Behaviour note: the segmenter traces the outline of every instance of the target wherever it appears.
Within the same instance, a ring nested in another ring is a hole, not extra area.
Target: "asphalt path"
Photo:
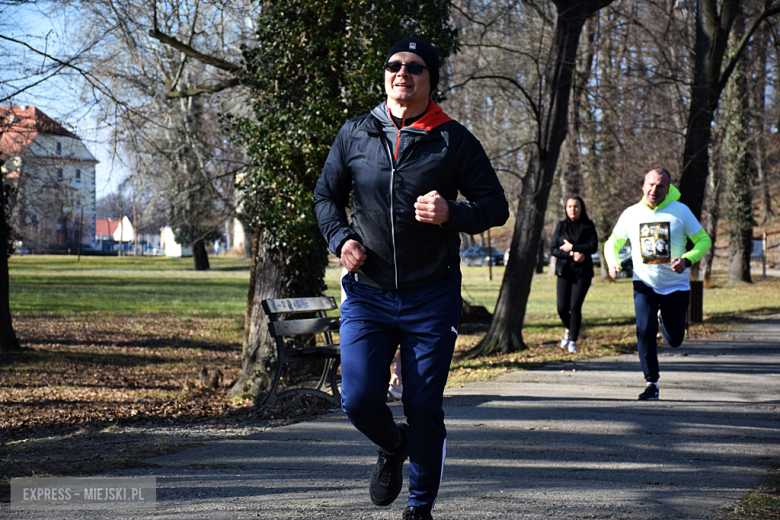
[[[720,519],[726,508],[760,482],[770,468],[780,464],[780,317],[748,324],[716,339],[686,340],[680,349],[661,348],[660,401],[636,401],[645,384],[636,355],[623,355],[509,373],[488,382],[472,383],[445,392],[448,438],[444,479],[434,513],[434,519]],[[127,516],[146,519],[401,519],[405,493],[389,508],[373,507],[368,498],[367,483],[376,455],[375,449],[356,432],[340,411],[309,422],[270,430],[240,438],[205,442],[201,446],[152,460],[153,469],[118,471],[109,476],[157,477],[157,500],[154,512],[134,511]],[[119,511],[15,511],[1,504],[0,518],[116,518]],[[400,404],[392,407],[399,421],[404,417]]]

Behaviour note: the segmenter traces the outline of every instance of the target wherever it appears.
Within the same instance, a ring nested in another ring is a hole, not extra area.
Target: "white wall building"
[[[169,225],[160,230],[161,242],[161,246],[166,257],[188,257],[192,256],[192,251],[190,245],[183,245],[176,242],[173,230]]]
[[[34,252],[75,248],[80,240],[83,245],[90,245],[95,234],[96,197],[95,168],[98,162],[79,137],[33,106],[0,107],[0,157],[4,162],[1,174],[18,189],[12,204],[12,226],[21,237],[25,247]]]

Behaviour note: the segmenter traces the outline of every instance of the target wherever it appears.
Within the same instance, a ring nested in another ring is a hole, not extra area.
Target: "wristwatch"
[[[574,256],[574,252],[572,251],[570,251],[569,254],[570,257],[573,257]]]

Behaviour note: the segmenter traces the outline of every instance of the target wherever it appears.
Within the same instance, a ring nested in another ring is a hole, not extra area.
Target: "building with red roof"
[[[33,106],[0,106],[0,158],[3,162],[1,172],[5,179],[11,181],[16,188],[16,195],[12,203],[11,224],[24,243],[23,247],[35,252],[75,249],[80,240],[82,245],[90,245],[95,236],[96,195],[95,168],[98,162],[78,136]]]

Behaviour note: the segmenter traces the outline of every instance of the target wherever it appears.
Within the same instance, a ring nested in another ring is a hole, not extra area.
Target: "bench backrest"
[[[334,310],[338,308],[334,298],[330,297],[309,297],[307,298],[273,299],[263,300],[261,304],[265,313],[270,316],[273,314],[286,314],[310,312]]]
[[[269,318],[269,332],[274,338],[295,335],[325,333],[329,343],[332,343],[329,332],[338,332],[340,321],[339,317],[326,317],[325,311],[338,309],[334,297],[312,297],[310,298],[299,298],[263,300],[261,304],[264,311]],[[294,319],[279,320],[280,315],[291,315],[303,313],[315,313],[319,314],[320,318]]]

